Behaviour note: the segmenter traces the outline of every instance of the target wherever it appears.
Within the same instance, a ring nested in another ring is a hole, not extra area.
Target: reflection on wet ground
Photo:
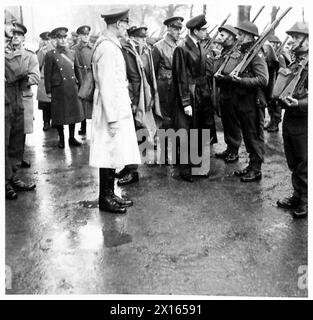
[[[88,133],[81,148],[70,148],[66,145],[64,151],[57,148],[57,135],[55,131],[42,132],[41,113],[37,114],[35,124],[35,133],[27,137],[25,160],[31,160],[32,168],[19,171],[24,180],[33,180],[38,185],[34,192],[20,193],[18,200],[6,203],[6,264],[12,272],[12,287],[7,289],[7,294],[115,294],[119,293],[148,294],[248,295],[271,296],[306,296],[308,291],[298,288],[298,270],[301,265],[307,265],[307,220],[294,221],[289,213],[275,207],[276,200],[290,192],[290,176],[284,157],[281,133],[266,134],[266,161],[263,168],[263,179],[259,183],[243,184],[231,172],[246,165],[248,157],[243,146],[240,150],[240,163],[225,165],[223,161],[211,157],[210,174],[207,178],[196,178],[193,184],[177,179],[175,172],[171,166],[146,165],[140,166],[140,182],[117,190],[118,195],[127,193],[134,201],[135,205],[128,209],[127,215],[116,215],[98,211],[98,169],[88,167],[90,125],[88,121]],[[223,136],[219,127],[219,143],[211,150],[212,154],[224,149]]]

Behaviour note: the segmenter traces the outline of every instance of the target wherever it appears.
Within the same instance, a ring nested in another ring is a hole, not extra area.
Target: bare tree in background
[[[238,19],[237,21],[238,23],[244,21],[250,21],[250,17],[251,5],[239,5],[238,8]]]
[[[271,15],[271,23],[276,20],[277,14],[280,9],[280,7],[274,6],[272,6]],[[275,30],[274,30],[270,33],[275,34]]]
[[[192,18],[193,16],[193,11],[194,5],[192,4],[190,8],[190,13],[189,17]]]
[[[273,6],[272,5],[271,18],[271,23],[276,20],[277,14],[280,8],[281,7]]]
[[[203,5],[203,14],[206,15],[207,11],[207,5]]]

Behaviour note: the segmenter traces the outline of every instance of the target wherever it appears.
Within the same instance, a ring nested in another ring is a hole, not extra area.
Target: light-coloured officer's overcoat
[[[115,169],[120,168],[128,164],[138,164],[141,162],[131,108],[131,103],[128,90],[128,83],[126,75],[126,67],[124,58],[121,49],[121,45],[118,39],[108,31],[104,35],[100,36],[95,45],[97,46],[93,56],[92,63],[93,72],[95,80],[95,87],[91,128],[90,153],[90,165],[94,167],[109,168]],[[117,133],[112,137],[109,131],[109,123],[113,123],[117,129]]]

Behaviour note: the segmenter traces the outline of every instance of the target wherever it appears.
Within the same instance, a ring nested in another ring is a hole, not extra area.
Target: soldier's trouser
[[[175,102],[174,97],[175,95],[173,90],[172,79],[164,78],[166,79],[158,79],[157,82],[158,89],[160,101],[160,104],[161,112],[164,118],[164,121],[168,121],[172,118],[174,102]]]
[[[12,179],[13,175],[13,167],[16,162],[22,159],[23,154],[24,138],[24,113],[23,109],[17,108],[19,109],[14,110],[9,114],[5,116],[5,177],[6,181]]]
[[[223,127],[224,133],[224,140],[227,146],[227,149],[234,153],[238,153],[239,148],[241,144],[242,139],[240,125],[240,121],[238,112],[234,105],[234,104],[231,98],[221,100],[220,104],[221,112],[221,119]]]
[[[308,203],[308,134],[307,129],[305,132],[305,128],[299,128],[302,132],[298,130],[293,130],[284,123],[283,124],[283,134],[284,148],[287,162],[288,166],[292,173],[291,178],[294,191],[294,195],[300,198],[304,203]]]
[[[56,126],[56,128],[58,132],[60,140],[64,140],[64,129],[63,125],[58,125],[60,126]],[[75,126],[75,122],[74,124],[70,124],[68,125],[69,127],[69,138],[74,138]]]
[[[50,102],[46,102],[40,101],[38,102],[40,105],[41,110],[42,108],[43,122],[46,123],[50,123],[51,117],[51,104]]]
[[[270,120],[274,123],[277,124],[281,122],[281,117],[282,113],[281,104],[277,103],[277,100],[271,100],[268,104],[268,112],[270,116]]]
[[[264,159],[265,146],[264,145],[264,109],[255,104],[255,97],[252,95],[248,95],[242,99],[241,103],[243,107],[239,111],[240,126],[242,131],[243,138],[247,152],[249,153],[249,165],[251,169],[256,170],[261,170],[261,166]],[[247,104],[250,108],[246,108]]]
[[[46,123],[50,123],[51,117],[51,110],[49,109],[44,109],[42,110],[43,114],[43,122]]]

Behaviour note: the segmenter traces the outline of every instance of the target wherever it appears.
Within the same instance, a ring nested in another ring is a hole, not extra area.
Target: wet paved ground
[[[42,132],[41,113],[37,112],[35,124],[35,133],[28,136],[25,158],[33,163],[31,168],[20,170],[20,175],[26,180],[33,180],[37,185],[35,192],[19,193],[18,201],[6,202],[6,264],[12,271],[12,289],[7,290],[7,294],[166,294],[276,296],[307,296],[308,292],[298,288],[298,266],[307,265],[307,220],[294,221],[289,213],[275,207],[275,200],[290,193],[290,176],[283,153],[281,133],[266,134],[267,147],[262,182],[244,184],[231,174],[234,169],[246,165],[247,155],[242,147],[239,163],[226,166],[223,161],[212,158],[210,178],[198,179],[192,184],[172,178],[172,168],[140,166],[140,182],[118,190],[128,194],[136,203],[125,216],[100,212],[97,207],[98,189],[98,169],[88,167],[89,145],[89,122],[87,138],[81,148],[69,148],[67,142],[64,151],[57,148],[57,135],[55,131]],[[212,151],[221,151],[224,147],[223,136],[219,130],[219,142]]]

